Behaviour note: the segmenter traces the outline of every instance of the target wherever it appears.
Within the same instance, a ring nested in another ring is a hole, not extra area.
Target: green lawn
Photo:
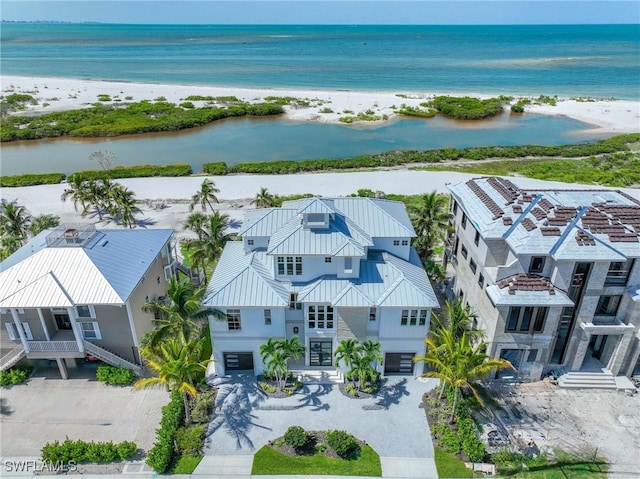
[[[587,462],[574,463],[562,464],[563,463],[535,466],[531,466],[528,471],[520,472],[514,475],[506,476],[500,476],[512,479],[607,479],[607,464],[602,464]]]
[[[442,478],[473,478],[473,472],[465,466],[464,462],[463,462],[453,455],[435,447],[434,448],[434,453],[435,461],[439,477]]]
[[[360,456],[355,459],[333,459],[320,455],[292,457],[281,453],[268,446],[264,446],[255,454],[252,469],[252,475],[300,474],[305,475],[338,475],[371,476],[380,477],[382,473],[379,456],[370,446],[362,446]]]
[[[171,474],[192,474],[195,469],[202,459],[203,456],[181,456],[175,463],[175,464],[171,470]]]

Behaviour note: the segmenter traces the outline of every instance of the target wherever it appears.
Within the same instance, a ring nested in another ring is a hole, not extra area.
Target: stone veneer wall
[[[367,335],[366,333],[366,329],[368,317],[368,308],[337,308],[337,337],[338,341],[345,339],[352,339],[365,340]]]

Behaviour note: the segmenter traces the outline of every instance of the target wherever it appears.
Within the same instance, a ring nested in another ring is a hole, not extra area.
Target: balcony
[[[52,336],[50,341],[42,340],[28,340],[27,343],[29,352],[27,353],[28,357],[43,357],[47,354],[55,353],[53,354],[60,357],[67,356],[65,353],[72,353],[67,357],[79,357],[84,354],[79,347],[74,335],[73,331],[61,331]]]

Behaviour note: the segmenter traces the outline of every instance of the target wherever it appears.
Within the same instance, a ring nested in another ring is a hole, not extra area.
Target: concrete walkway
[[[308,430],[342,429],[367,442],[381,457],[383,477],[394,478],[437,478],[429,429],[424,411],[420,406],[422,395],[434,387],[435,382],[418,380],[411,377],[392,377],[386,379],[380,392],[375,398],[358,400],[346,397],[339,390],[337,385],[306,385],[300,393],[285,399],[268,399],[257,387],[253,375],[237,375],[217,379],[218,391],[216,417],[209,427],[204,458],[194,472],[195,477],[250,477],[253,454],[271,440],[284,435],[289,426],[298,425]]]

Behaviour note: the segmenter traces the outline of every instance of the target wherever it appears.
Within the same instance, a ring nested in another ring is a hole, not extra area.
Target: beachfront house
[[[548,372],[582,372],[564,377],[578,384],[613,384],[614,377],[640,374],[640,299],[638,291],[640,284],[640,201],[621,191],[588,189],[556,190],[523,190],[507,179],[490,177],[475,179],[449,186],[455,234],[451,235],[448,253],[456,272],[454,291],[474,308],[479,317],[477,327],[487,334],[490,356],[511,360],[518,379],[535,381]],[[501,375],[514,375],[509,371],[502,371]]]
[[[139,351],[139,342],[143,335],[153,328],[153,315],[140,310],[146,301],[159,299],[166,294],[168,281],[175,273],[175,263],[171,249],[172,229],[131,230],[97,230],[92,226],[73,227],[69,225],[42,232],[0,264],[0,344],[2,369],[7,369],[22,359],[55,361],[63,378],[67,378],[75,367],[86,359],[99,359],[113,365],[129,368],[139,372],[142,364]]]
[[[438,302],[418,256],[411,246],[411,239],[416,236],[403,203],[378,199],[350,198],[311,198],[285,202],[281,208],[259,209],[248,213],[240,231],[241,241],[227,243],[208,287],[203,306],[219,309],[227,315],[224,321],[210,320],[216,372],[219,376],[234,371],[260,372],[264,369],[258,348],[270,338],[297,338],[306,348],[306,356],[290,366],[295,369],[336,370],[334,351],[342,339],[372,340],[381,342],[384,363],[378,367],[383,374],[419,374],[422,365],[413,363],[413,355],[425,353],[424,340],[429,327],[431,309],[438,306]]]

